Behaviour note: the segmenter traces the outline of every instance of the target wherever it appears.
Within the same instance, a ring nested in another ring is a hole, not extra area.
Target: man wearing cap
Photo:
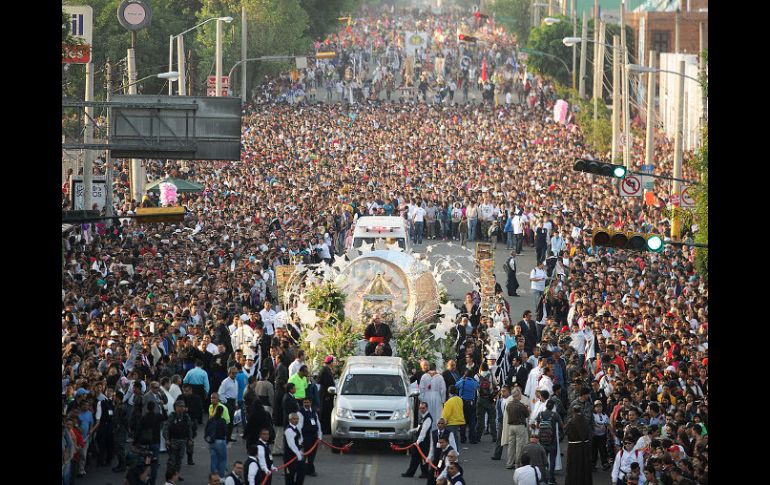
[[[644,467],[644,456],[641,450],[634,450],[634,441],[629,439],[625,439],[622,448],[618,452],[615,457],[611,476],[613,485],[626,483],[626,476],[631,470],[631,463],[637,463],[641,469]]]
[[[320,371],[318,380],[320,385],[320,417],[321,427],[323,434],[331,434],[331,415],[334,404],[334,396],[328,392],[328,388],[335,386],[333,370],[334,360],[333,356],[329,355],[324,358],[324,363]]]
[[[603,411],[603,404],[601,400],[594,400],[594,411],[592,417],[593,434],[592,439],[592,467],[595,471],[597,462],[597,455],[601,455],[602,469],[606,471],[609,467],[607,452],[607,438],[609,423],[609,418]]]
[[[196,431],[190,416],[186,413],[185,402],[180,399],[174,402],[174,410],[165,422],[163,427],[162,434],[166,442],[168,454],[167,470],[172,469],[181,470],[182,459],[186,449],[195,437]]]

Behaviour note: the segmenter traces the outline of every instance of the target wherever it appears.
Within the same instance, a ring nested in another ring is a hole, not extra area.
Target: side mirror
[[[420,392],[420,391],[416,389],[417,390],[413,390],[409,393],[409,397],[415,397],[419,396]]]
[[[329,387],[328,387],[327,391],[329,394],[336,395],[336,387],[332,386],[331,386]]]

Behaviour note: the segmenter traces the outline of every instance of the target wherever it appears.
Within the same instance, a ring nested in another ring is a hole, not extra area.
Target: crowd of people
[[[158,473],[174,485],[192,460],[196,437],[202,433],[211,453],[210,483],[259,483],[278,466],[271,455],[299,459],[284,470],[287,483],[302,483],[304,474],[313,475],[312,455],[303,455],[329,428],[332,397],[324,391],[334,382],[336,361],[330,356],[320,370],[305,365],[296,327],[276,321],[276,267],[298,259],[319,264],[345,251],[358,215],[397,215],[407,218],[418,252],[423,240],[490,241],[513,252],[506,264],[509,276],[495,311],[485,316],[473,291],[461,303],[454,336],[457,354],[442,370],[427,361],[411,377],[421,390],[415,442],[433,466],[414,453],[407,477],[420,467],[430,483],[463,483],[459,444],[479,442],[488,430],[496,445],[492,460],[504,460],[518,485],[533,483],[532,476],[555,484],[555,471],[565,468],[565,484],[586,484],[599,466],[617,483],[664,484],[708,483],[708,285],[694,271],[694,249],[668,247],[661,253],[614,251],[591,246],[591,229],[606,226],[668,235],[671,226],[667,185],[656,181],[652,203],[620,197],[613,180],[571,171],[574,158],[600,156],[584,145],[580,126],[553,122],[554,89],[550,82],[506,61],[516,44],[499,29],[480,22],[480,32],[500,44],[460,46],[452,33],[480,21],[469,15],[427,16],[417,23],[406,16],[372,14],[315,47],[340,52],[337,69],[317,68],[302,89],[313,90],[329,71],[336,84],[355,59],[374,92],[406,84],[432,84],[440,92],[452,83],[473,88],[483,65],[518,102],[448,103],[414,95],[405,103],[354,96],[354,103],[286,103],[280,96],[293,86],[272,80],[244,110],[241,162],[145,161],[148,178],[177,177],[205,185],[203,192],[179,195],[188,212],[184,223],[143,225],[121,217],[158,199],[131,200],[127,160],[114,160],[116,220],[78,225],[63,236],[62,315],[62,484],[86,475],[87,467],[113,466],[131,484],[156,483]],[[516,256],[532,246],[539,266],[530,276],[531,309],[517,321],[505,296],[517,296]],[[445,44],[435,43],[414,72],[402,72],[404,31],[445,32]],[[226,448],[239,421],[249,454],[233,465]],[[659,136],[655,154],[657,173],[670,173],[673,145]],[[495,327],[500,333],[503,355],[484,355]],[[438,52],[446,59],[443,83],[432,67]],[[160,467],[160,450],[169,452],[166,467]],[[566,467],[561,466],[563,448],[568,448]],[[698,229],[686,226],[683,238]]]

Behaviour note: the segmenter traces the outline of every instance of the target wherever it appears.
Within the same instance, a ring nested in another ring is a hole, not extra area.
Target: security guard
[[[163,428],[163,436],[165,440],[168,451],[168,455],[167,469],[173,468],[177,470],[181,470],[182,461],[186,448],[195,436],[195,429],[191,418],[186,412],[185,402],[181,399],[177,399],[174,405],[174,410],[170,415],[166,421]]]

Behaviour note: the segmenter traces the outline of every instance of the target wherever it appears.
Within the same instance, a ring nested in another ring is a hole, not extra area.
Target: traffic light
[[[317,58],[315,59],[332,59],[336,57],[336,52],[332,51],[330,52],[317,52],[315,57]]]
[[[581,159],[577,159],[573,167],[574,170],[576,171],[611,177],[620,178],[625,177],[627,171],[625,166],[606,163],[597,160]]]
[[[184,220],[185,210],[184,206],[176,206],[172,207],[148,208],[136,208],[136,221],[142,223],[181,222]]]
[[[596,246],[637,251],[660,252],[663,250],[663,239],[658,235],[624,231],[620,231],[604,228],[595,228],[592,234],[592,245]]]
[[[479,38],[463,34],[459,34],[458,36],[458,40],[462,42],[471,42],[475,43],[478,39]]]

